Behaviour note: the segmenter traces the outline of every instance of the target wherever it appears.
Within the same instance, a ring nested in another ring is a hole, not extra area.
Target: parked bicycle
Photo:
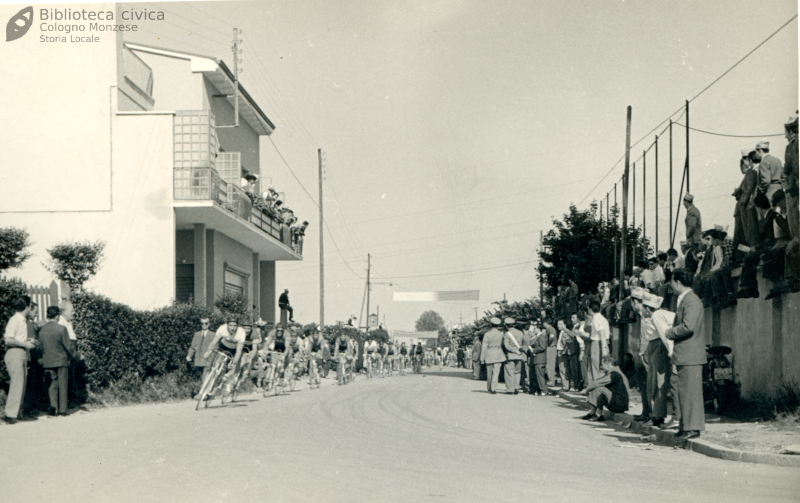
[[[707,346],[706,350],[708,359],[703,368],[703,392],[705,409],[716,414],[722,414],[735,404],[738,394],[734,380],[733,369],[730,361],[727,356],[733,351],[729,346]]]

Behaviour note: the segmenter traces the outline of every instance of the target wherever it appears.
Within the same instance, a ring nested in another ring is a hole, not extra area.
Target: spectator
[[[714,309],[721,310],[737,304],[733,282],[731,275],[734,265],[734,250],[732,240],[727,238],[727,233],[719,226],[715,226],[714,232],[712,241],[715,247],[720,246],[722,253],[722,262],[719,268],[711,274],[710,282],[712,297],[712,305]]]
[[[775,242],[773,246],[763,254],[763,276],[774,283],[773,287],[765,299],[770,300],[783,294],[795,292],[800,285],[796,274],[797,264],[792,262],[793,255],[796,263],[796,246],[790,249],[789,245],[796,240],[791,240],[789,224],[786,216],[787,210],[785,197],[782,190],[775,193],[773,200]]]
[[[529,343],[525,342],[523,333],[514,327],[516,320],[510,317],[504,319],[503,351],[504,350],[506,359],[504,369],[504,378],[508,394],[518,394],[520,387],[520,379],[522,363],[525,355],[523,348],[527,347]]]
[[[457,368],[466,368],[465,365],[465,351],[463,347],[459,345],[459,346],[456,352],[457,366]]]
[[[284,291],[279,297],[278,303],[281,310],[286,310],[288,313],[288,321],[293,322],[293,309],[289,303],[289,290],[284,288]]]
[[[617,360],[610,355],[605,355],[602,360],[602,367],[605,372],[604,376],[591,382],[587,389],[590,412],[579,419],[601,422],[607,419],[603,414],[604,407],[613,413],[622,413],[628,410],[629,404],[629,387],[628,380],[617,366]]]
[[[785,205],[785,197],[783,191],[778,191],[773,196],[773,203],[774,207],[769,210],[765,216],[763,229],[759,238],[759,244],[746,255],[742,269],[740,280],[740,291],[736,294],[738,298],[759,298],[757,275],[757,269],[760,262],[764,258],[764,277],[773,281],[777,281],[783,273],[783,253],[789,241],[783,237],[789,235],[790,231],[786,219],[781,217],[780,208]]]
[[[482,340],[480,335],[476,335],[473,343],[472,356],[472,360],[473,380],[479,380],[481,376],[481,354]]]
[[[27,295],[23,295],[14,304],[15,313],[9,320],[5,329],[4,338],[6,349],[4,360],[9,377],[9,389],[4,412],[4,419],[7,424],[14,424],[24,417],[21,416],[21,408],[25,395],[27,380],[27,364],[29,360],[29,351],[35,347],[34,343],[29,337],[27,322],[27,316],[32,310],[31,298]]]
[[[256,174],[248,173],[241,179],[240,184],[242,188],[251,198],[258,193],[257,186],[258,177]]]
[[[541,329],[531,343],[530,349],[531,361],[533,368],[530,372],[530,394],[542,396],[546,394],[550,394],[545,375],[547,363],[547,349],[549,346],[549,332],[545,329]]]
[[[758,180],[758,172],[752,168],[753,164],[750,158],[751,149],[742,149],[742,157],[740,161],[740,170],[744,176],[738,188],[734,191],[733,195],[736,199],[734,215],[735,220],[734,227],[733,247],[735,252],[736,263],[741,263],[746,253],[739,249],[740,245],[748,247],[756,247],[758,235],[758,220],[754,205],[752,201]]]
[[[580,332],[586,334],[583,328],[584,321],[580,319],[578,313],[572,313],[570,319],[572,328],[572,332],[576,337],[580,350],[579,358],[580,378],[580,386],[575,387],[577,390],[583,392],[588,381],[588,362],[585,347],[585,337]]]
[[[685,219],[686,235],[686,239],[690,247],[694,249],[698,248],[702,242],[702,221],[699,209],[693,205],[694,196],[687,192],[682,199],[687,212]]]
[[[499,376],[502,366],[506,359],[502,349],[503,341],[503,333],[499,328],[503,321],[496,317],[492,317],[490,320],[493,326],[483,337],[481,356],[481,362],[486,364],[487,372],[487,388],[489,393],[496,394],[496,389],[498,386]]]
[[[557,327],[559,331],[559,338],[557,346],[559,364],[559,368],[562,378],[562,391],[575,391],[581,389],[579,359],[581,351],[579,342],[580,338],[571,330],[571,325],[561,318],[557,323]]]
[[[578,310],[578,306],[579,288],[575,282],[571,278],[569,281],[569,286],[567,290],[566,303],[566,309],[568,313],[572,313]]]
[[[698,437],[705,428],[704,405],[702,383],[702,367],[707,361],[704,339],[704,316],[702,302],[690,287],[691,280],[687,271],[679,269],[673,273],[672,286],[673,290],[678,296],[678,306],[673,327],[668,329],[665,334],[666,339],[674,341],[672,364],[676,366],[678,384],[676,400],[681,414],[678,439],[685,440]]]
[[[43,351],[42,364],[50,380],[48,392],[50,402],[49,415],[54,416],[66,416],[68,401],[68,371],[71,360],[80,360],[81,358],[70,341],[67,329],[56,322],[60,314],[60,309],[56,306],[50,306],[47,310],[47,322],[40,330],[39,337]]]
[[[640,276],[644,286],[649,292],[654,292],[657,285],[656,281],[656,277],[654,267],[656,265],[656,261],[654,258],[650,258],[647,262],[643,261],[639,261],[638,266],[642,271]]]
[[[798,130],[798,115],[791,116],[785,126],[785,136],[788,142],[785,152],[783,175],[782,177],[786,199],[787,211],[786,215],[791,235],[794,240],[798,240],[798,232],[800,224],[798,222],[798,214],[800,210],[798,206],[798,194],[800,190],[798,187],[798,144],[797,140]]]
[[[200,319],[201,331],[195,332],[189,349],[186,358],[187,362],[194,362],[194,367],[202,372],[201,379],[201,383],[204,382],[211,369],[210,360],[205,358],[204,356],[208,350],[208,346],[214,337],[214,333],[210,329],[210,320],[207,316]]]
[[[781,190],[781,178],[783,174],[783,167],[780,160],[769,154],[769,141],[762,141],[757,144],[755,149],[756,157],[761,161],[758,170],[758,192],[764,196],[767,201],[771,201],[776,191]],[[767,210],[762,208],[760,212],[762,219],[765,217]],[[764,199],[763,197],[757,195],[757,197]]]
[[[297,253],[302,254],[303,250],[303,243],[306,230],[310,222],[304,221],[301,225],[292,227],[291,226],[290,230],[292,237],[292,247]]]
[[[693,290],[702,300],[704,307],[710,307],[711,303],[711,297],[710,280],[712,273],[721,266],[723,259],[723,254],[721,246],[714,246],[714,229],[709,229],[703,233],[703,250],[697,254],[700,260],[693,281]]]
[[[587,317],[590,321],[591,325],[591,358],[592,372],[594,376],[600,376],[600,362],[603,356],[609,353],[610,329],[608,322],[605,317],[601,314],[599,302],[595,301],[590,301],[586,309]],[[590,378],[595,379],[598,377],[591,377]],[[586,351],[589,352],[588,346]]]
[[[647,369],[647,395],[650,402],[651,417],[649,426],[663,426],[666,418],[668,394],[671,388],[670,380],[672,373],[669,359],[672,355],[674,343],[666,338],[666,331],[673,326],[675,314],[662,308],[663,299],[650,295],[643,298],[642,314],[644,319],[649,319],[654,332],[648,334],[648,344],[642,357]]]

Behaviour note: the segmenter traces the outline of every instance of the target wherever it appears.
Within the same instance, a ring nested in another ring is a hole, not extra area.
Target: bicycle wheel
[[[296,374],[297,366],[294,362],[290,364],[289,371],[287,372],[288,376],[289,384],[289,388],[290,392],[295,391],[296,387],[297,378]]]
[[[197,401],[196,410],[199,410],[201,403],[206,402],[205,398],[208,391],[210,387],[211,382],[215,379],[216,375],[216,367],[214,367],[209,373],[204,380],[201,386],[201,388],[196,397]]]

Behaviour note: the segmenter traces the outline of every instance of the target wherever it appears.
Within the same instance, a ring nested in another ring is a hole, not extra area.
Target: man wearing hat
[[[492,328],[484,335],[481,352],[481,363],[486,364],[487,374],[487,388],[490,394],[495,394],[498,386],[499,374],[503,364],[507,360],[503,351],[503,339],[504,335],[500,328],[502,321],[496,317],[491,317]]]
[[[481,374],[481,350],[482,342],[480,336],[476,335],[473,343],[472,350],[472,360],[473,380],[480,380]]]
[[[762,141],[756,144],[756,157],[760,160],[758,182],[758,191],[766,196],[767,201],[771,201],[774,193],[781,188],[781,178],[783,174],[783,167],[780,160],[769,154],[769,141]],[[762,209],[760,213],[762,218],[766,214],[766,210]]]
[[[640,351],[640,355],[647,371],[647,382],[646,387],[649,404],[650,418],[653,426],[660,426],[664,423],[667,407],[667,394],[670,388],[670,379],[671,369],[669,361],[669,357],[673,343],[666,338],[666,331],[671,328],[674,320],[675,314],[662,308],[663,298],[646,292],[641,301],[642,326],[644,347]]]
[[[529,384],[530,394],[539,395],[549,394],[549,390],[545,374],[547,362],[547,355],[546,351],[549,346],[549,332],[545,329],[541,329],[536,337],[531,341],[530,352],[532,354],[533,372],[530,372]]]
[[[284,310],[288,312],[288,321],[293,321],[293,309],[289,303],[289,295],[288,297],[289,291],[287,287],[279,297],[278,303],[281,310]],[[283,315],[282,317],[281,317],[284,322]],[[283,328],[286,328],[285,324]]]
[[[788,142],[785,152],[783,175],[784,191],[786,196],[787,208],[787,217],[792,238],[796,240],[798,237],[798,211],[799,213],[798,204],[798,145],[797,141],[798,129],[798,115],[794,114],[785,125],[785,135]]]
[[[693,204],[694,196],[687,192],[682,199],[687,212],[685,219],[686,233],[686,240],[693,249],[697,249],[702,242],[702,221],[699,209]]]
[[[665,337],[675,343],[671,361],[676,368],[677,380],[677,392],[674,398],[680,408],[679,441],[698,437],[705,428],[705,420],[702,381],[702,367],[707,361],[704,334],[704,311],[702,301],[691,289],[692,279],[687,270],[679,269],[673,273],[671,284],[674,292],[678,295],[677,310],[673,326],[666,331]]]
[[[518,394],[520,387],[520,379],[522,368],[522,363],[525,358],[525,349],[528,345],[525,342],[523,333],[515,327],[516,321],[514,318],[508,317],[504,319],[504,325],[505,331],[503,339],[503,348],[505,353],[506,359],[504,371],[504,378],[508,394]]]
[[[757,243],[758,230],[757,215],[752,200],[757,183],[758,177],[756,170],[752,169],[752,162],[750,158],[751,149],[741,149],[742,156],[740,160],[740,170],[744,176],[739,187],[732,193],[736,200],[734,215],[735,221],[734,228],[733,247],[737,257],[737,263],[741,262],[744,257],[745,253],[739,249],[740,244],[750,247],[755,247]]]

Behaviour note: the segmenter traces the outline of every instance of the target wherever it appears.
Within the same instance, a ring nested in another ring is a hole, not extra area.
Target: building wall
[[[191,61],[164,56],[138,51],[133,51],[153,70],[153,111],[200,110],[207,109],[204,105],[203,77],[202,73],[192,73],[191,66]]]
[[[177,264],[195,264],[194,255],[194,230],[176,230],[176,241],[175,260]]]
[[[6,212],[108,211],[111,203],[110,132],[112,93],[116,94],[116,37],[114,33],[104,33],[96,44],[40,43],[39,21],[35,21],[27,35],[13,42],[14,50],[3,51],[3,92],[0,96],[2,152],[0,159],[0,220],[7,225],[13,225],[14,218]],[[18,12],[21,5],[0,5],[0,15],[6,20]],[[114,4],[93,4],[92,10],[114,11]],[[33,17],[38,19],[38,6]]]
[[[253,253],[251,249],[232,239],[219,230],[214,230],[213,280],[214,284],[214,300],[224,292],[224,267],[226,262],[244,271],[249,275],[248,282],[248,297],[251,301],[256,297],[253,292],[259,286],[254,284],[253,263]]]
[[[262,175],[260,171],[259,136],[240,115],[240,126],[236,128],[221,128],[216,130],[221,145],[226,151],[241,152],[242,164],[248,171]],[[226,98],[213,98],[213,94],[221,94],[210,81],[204,78],[205,99],[206,107],[214,113],[217,125],[234,124],[234,109]],[[262,190],[268,188],[262,184]]]

